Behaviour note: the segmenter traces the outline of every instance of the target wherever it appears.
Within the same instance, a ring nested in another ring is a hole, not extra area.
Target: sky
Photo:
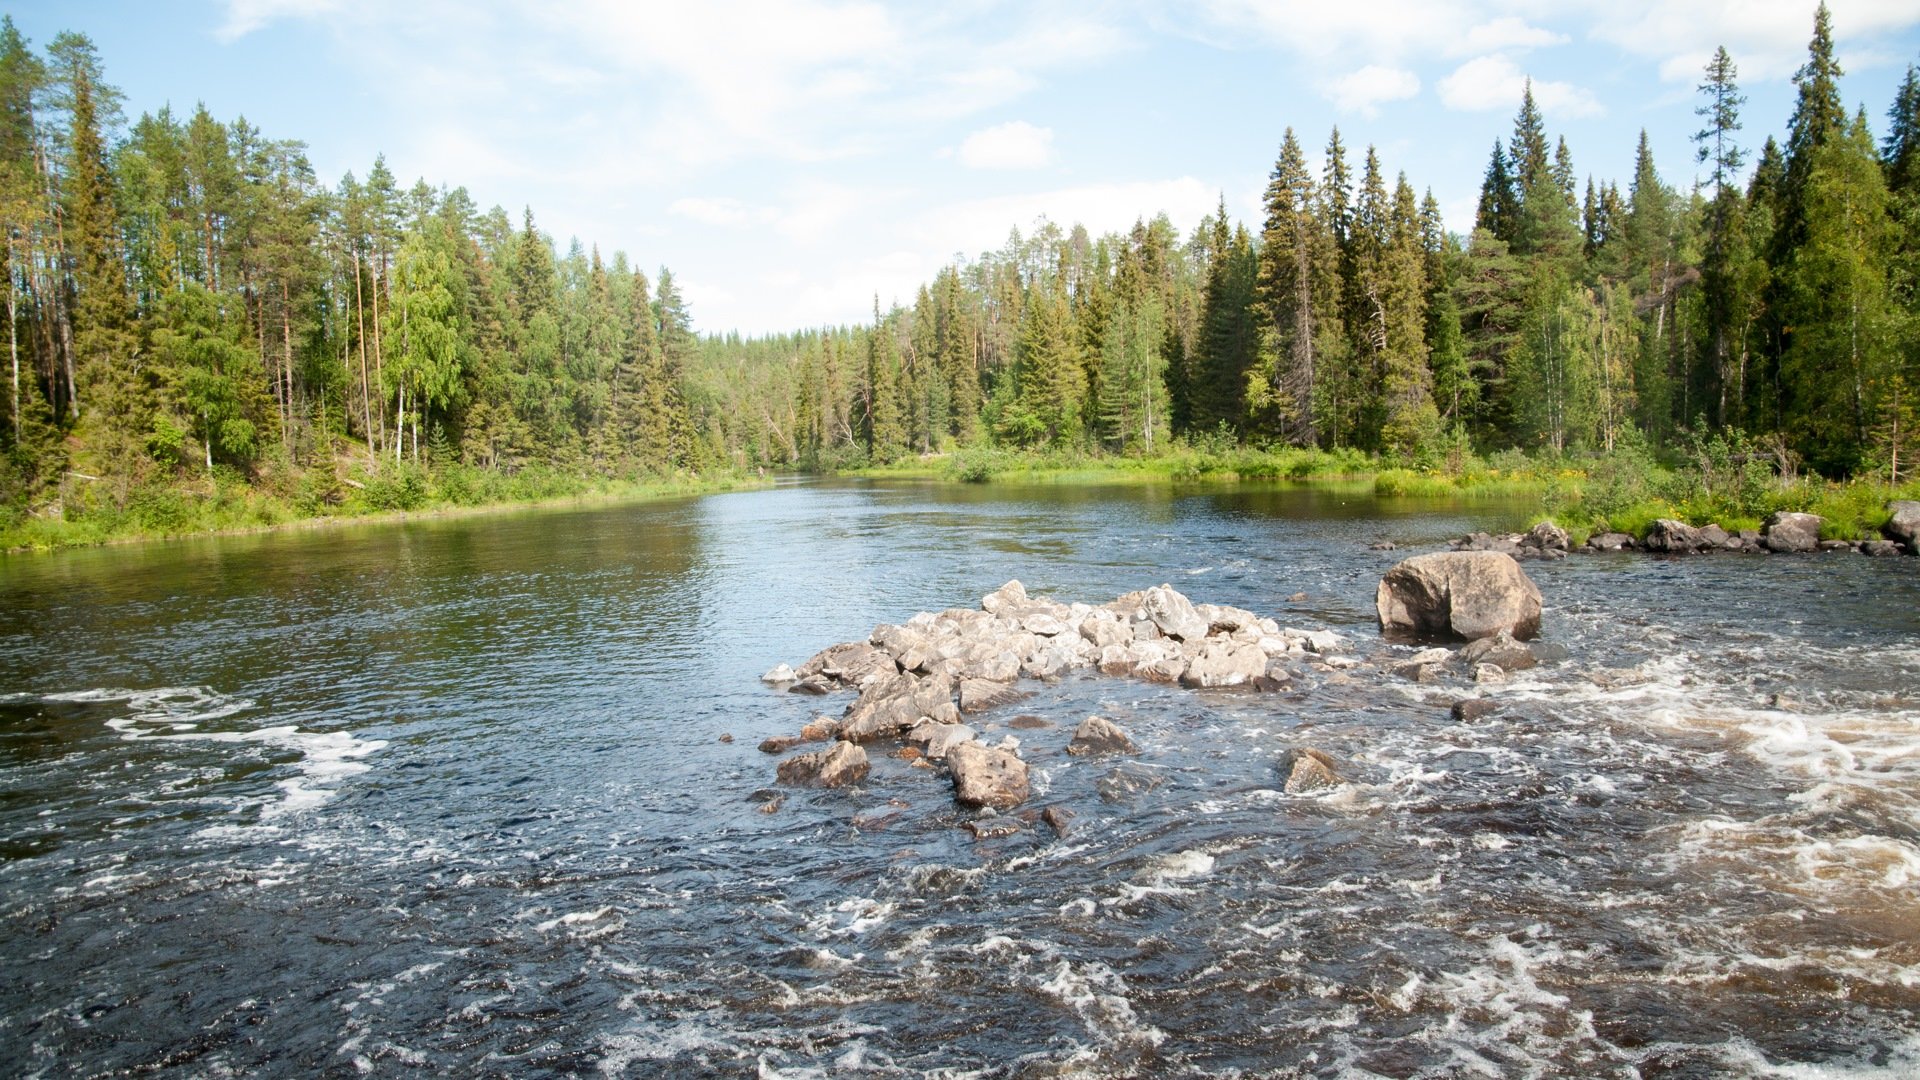
[[[920,4],[790,0],[648,2],[500,0],[68,0],[3,7],[37,48],[65,29],[91,36],[131,119],[167,104],[183,115],[202,102],[221,120],[244,116],[269,137],[302,140],[323,184],[365,174],[381,153],[401,182],[466,188],[479,206],[531,211],[564,253],[572,239],[650,270],[671,267],[701,332],[754,334],[867,321],[875,305],[907,304],[943,265],[1003,247],[1011,229],[1082,223],[1097,236],[1163,212],[1185,233],[1220,204],[1257,232],[1262,191],[1289,126],[1316,159],[1337,124],[1356,174],[1370,144],[1386,169],[1435,194],[1453,231],[1467,232],[1493,141],[1506,138],[1529,77],[1551,135],[1566,137],[1580,179],[1628,181],[1642,128],[1665,181],[1689,191],[1703,172],[1693,154],[1702,70],[1717,45],[1730,50],[1746,97],[1742,142],[1752,150],[1784,130],[1813,22],[1813,0],[1135,0],[1115,3],[967,0]],[[1847,105],[1865,108],[1877,138],[1906,65],[1920,61],[1920,4],[1910,0],[1830,0]]]

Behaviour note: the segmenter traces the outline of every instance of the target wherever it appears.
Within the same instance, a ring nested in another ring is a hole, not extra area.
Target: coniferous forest
[[[1736,466],[1780,475],[1910,481],[1920,439],[1920,75],[1911,67],[1882,121],[1846,107],[1825,6],[1818,10],[1784,139],[1745,140],[1737,60],[1721,49],[1700,74],[1695,141],[1705,182],[1684,191],[1664,179],[1643,135],[1631,177],[1585,177],[1527,92],[1508,131],[1492,141],[1471,234],[1449,233],[1430,192],[1333,130],[1315,168],[1299,133],[1283,132],[1259,223],[1234,223],[1222,207],[1187,236],[1161,215],[1106,237],[1043,222],[994,252],[953,264],[868,326],[813,329],[772,337],[698,336],[671,272],[575,243],[560,252],[530,211],[480,210],[462,188],[405,187],[380,160],[330,186],[315,176],[300,143],[206,113],[148,112],[132,120],[87,37],[68,32],[37,50],[7,22],[0,30],[0,215],[6,227],[7,402],[0,432],[0,526],[95,520],[160,532],[218,505],[245,520],[537,497],[613,483],[702,478],[766,469],[842,469],[976,447],[1143,458],[1194,445],[1309,448],[1356,461],[1440,472],[1502,450],[1569,462],[1679,454],[1712,440]]]

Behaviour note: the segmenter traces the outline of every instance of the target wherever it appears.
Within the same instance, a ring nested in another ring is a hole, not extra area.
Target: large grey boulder
[[[1674,519],[1657,519],[1649,529],[1643,543],[1644,548],[1651,552],[1678,554],[1693,553],[1701,548],[1702,542],[1699,529]]]
[[[1383,634],[1418,638],[1475,640],[1505,631],[1517,639],[1531,638],[1539,632],[1542,604],[1540,592],[1512,557],[1502,553],[1462,551],[1417,555],[1396,565],[1383,576],[1376,594],[1376,611]]]
[[[1910,554],[1920,554],[1920,501],[1896,500],[1888,503],[1887,508],[1892,516],[1883,527],[1883,534],[1887,539],[1899,544]]]
[[[947,763],[952,776],[957,800],[964,805],[1002,809],[1013,807],[1024,801],[1030,794],[1027,765],[1013,751],[986,747],[976,742],[961,742],[948,749]]]
[[[1770,515],[1763,524],[1762,541],[1768,550],[1778,553],[1816,551],[1819,546],[1819,532],[1823,520],[1820,516],[1808,513],[1779,511]]]
[[[842,787],[857,783],[867,776],[869,769],[869,759],[864,749],[848,742],[837,742],[828,749],[794,756],[780,763],[776,772],[780,783],[799,786]]]

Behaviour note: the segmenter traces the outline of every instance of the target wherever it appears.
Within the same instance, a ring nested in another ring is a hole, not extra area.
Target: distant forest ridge
[[[1162,215],[1102,238],[1045,224],[996,252],[954,264],[871,324],[755,338],[696,336],[674,278],[576,244],[560,254],[532,216],[479,210],[463,188],[400,187],[382,160],[330,188],[318,182],[299,142],[271,138],[244,122],[159,110],[129,122],[88,38],[64,32],[37,53],[7,19],[0,27],[0,212],[6,231],[8,370],[0,429],[0,503],[13,515],[123,504],[145,489],[227,483],[281,492],[397,470],[542,468],[615,476],[858,466],[976,445],[1151,456],[1182,440],[1352,449],[1422,468],[1505,448],[1561,454],[1666,446],[1698,432],[1732,432],[1785,469],[1907,480],[1920,444],[1920,77],[1910,66],[1877,141],[1866,115],[1845,110],[1825,5],[1817,10],[1784,141],[1744,144],[1737,63],[1722,48],[1701,73],[1697,145],[1710,179],[1686,193],[1661,180],[1643,132],[1632,178],[1579,185],[1568,144],[1549,133],[1529,87],[1507,137],[1493,142],[1471,236],[1449,235],[1433,198],[1333,131],[1316,176],[1294,131],[1284,132],[1257,226],[1229,221],[1225,206],[1184,237]]]

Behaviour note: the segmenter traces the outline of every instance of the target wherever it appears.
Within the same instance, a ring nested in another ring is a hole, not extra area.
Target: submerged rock
[[[1491,715],[1498,711],[1498,705],[1493,700],[1481,697],[1458,700],[1451,706],[1450,714],[1454,720],[1462,722],[1473,722]]]
[[[1511,556],[1495,552],[1443,552],[1412,557],[1391,568],[1380,582],[1375,602],[1382,633],[1427,638],[1477,639],[1506,631],[1516,638],[1530,638],[1538,633],[1542,608],[1541,593]]]
[[[963,742],[952,747],[946,759],[954,784],[956,799],[964,805],[1002,809],[1018,805],[1029,796],[1028,766],[1011,750],[985,747],[976,742]]]
[[[1127,754],[1138,753],[1137,748],[1125,731],[1107,719],[1097,716],[1088,716],[1076,729],[1067,750],[1070,755],[1082,755],[1116,753]]]
[[[868,775],[870,764],[865,750],[849,742],[837,742],[828,749],[797,755],[780,763],[776,772],[780,782],[796,786],[841,787],[857,783]]]
[[[1471,642],[1459,650],[1456,660],[1470,668],[1478,664],[1491,664],[1501,668],[1504,674],[1536,667],[1539,662],[1534,650],[1524,643],[1514,640],[1513,635],[1503,632]]]
[[[1343,782],[1334,759],[1324,752],[1307,747],[1289,749],[1280,759],[1279,769],[1284,777],[1283,790],[1290,794],[1298,794],[1337,786]]]

